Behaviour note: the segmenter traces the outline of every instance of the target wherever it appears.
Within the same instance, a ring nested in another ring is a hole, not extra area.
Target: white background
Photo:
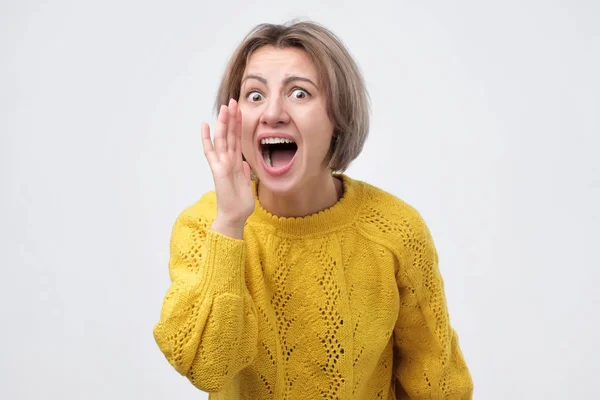
[[[351,5],[347,1],[239,2],[108,0],[100,2],[3,0],[0,4],[0,314],[0,399],[200,399],[206,397],[170,367],[151,336],[168,283],[168,241],[175,216],[213,185],[201,147],[199,124],[216,120],[211,109],[220,75],[231,52],[250,28],[261,22],[282,22],[298,17],[323,23],[343,39],[364,71],[373,104],[372,132],[363,153],[347,174],[384,188],[415,206],[429,223],[439,251],[452,320],[475,381],[475,399],[600,399],[598,356],[600,352],[599,272],[600,176],[600,3],[596,1],[370,1]]]

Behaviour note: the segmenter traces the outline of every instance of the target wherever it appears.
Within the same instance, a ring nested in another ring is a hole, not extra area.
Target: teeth
[[[289,143],[293,143],[295,142],[286,138],[266,138],[261,140],[261,144],[272,144]]]

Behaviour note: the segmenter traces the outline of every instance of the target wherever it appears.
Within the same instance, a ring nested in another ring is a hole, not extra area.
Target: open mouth
[[[292,161],[298,149],[297,144],[291,140],[286,138],[266,138],[261,140],[261,144],[260,144],[262,155],[266,165],[276,170],[281,169],[289,165]]]

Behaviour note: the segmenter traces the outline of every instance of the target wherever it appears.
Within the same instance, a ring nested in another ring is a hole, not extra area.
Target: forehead
[[[290,47],[284,48],[276,48],[270,45],[261,47],[252,53],[248,60],[244,75],[259,75],[268,78],[285,77],[291,75],[298,75],[317,80],[317,68],[309,56],[303,49]]]

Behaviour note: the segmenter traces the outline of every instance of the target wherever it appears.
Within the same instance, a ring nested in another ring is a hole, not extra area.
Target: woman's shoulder
[[[198,198],[180,210],[176,219],[179,221],[192,219],[193,220],[198,220],[211,221],[215,218],[217,206],[216,195],[214,189],[209,191],[205,192]]]
[[[379,214],[389,219],[414,219],[412,218],[422,219],[422,218],[417,208],[403,198],[387,190],[373,184],[361,180],[353,179],[354,185],[360,188],[362,195],[362,202],[361,213],[367,213],[371,212]]]
[[[384,239],[395,241],[405,239],[409,237],[429,237],[429,231],[426,223],[423,217],[416,207],[404,199],[387,190],[364,181],[356,180],[353,182],[360,187],[362,194],[362,201],[359,209],[358,216],[359,225],[365,230]]]

